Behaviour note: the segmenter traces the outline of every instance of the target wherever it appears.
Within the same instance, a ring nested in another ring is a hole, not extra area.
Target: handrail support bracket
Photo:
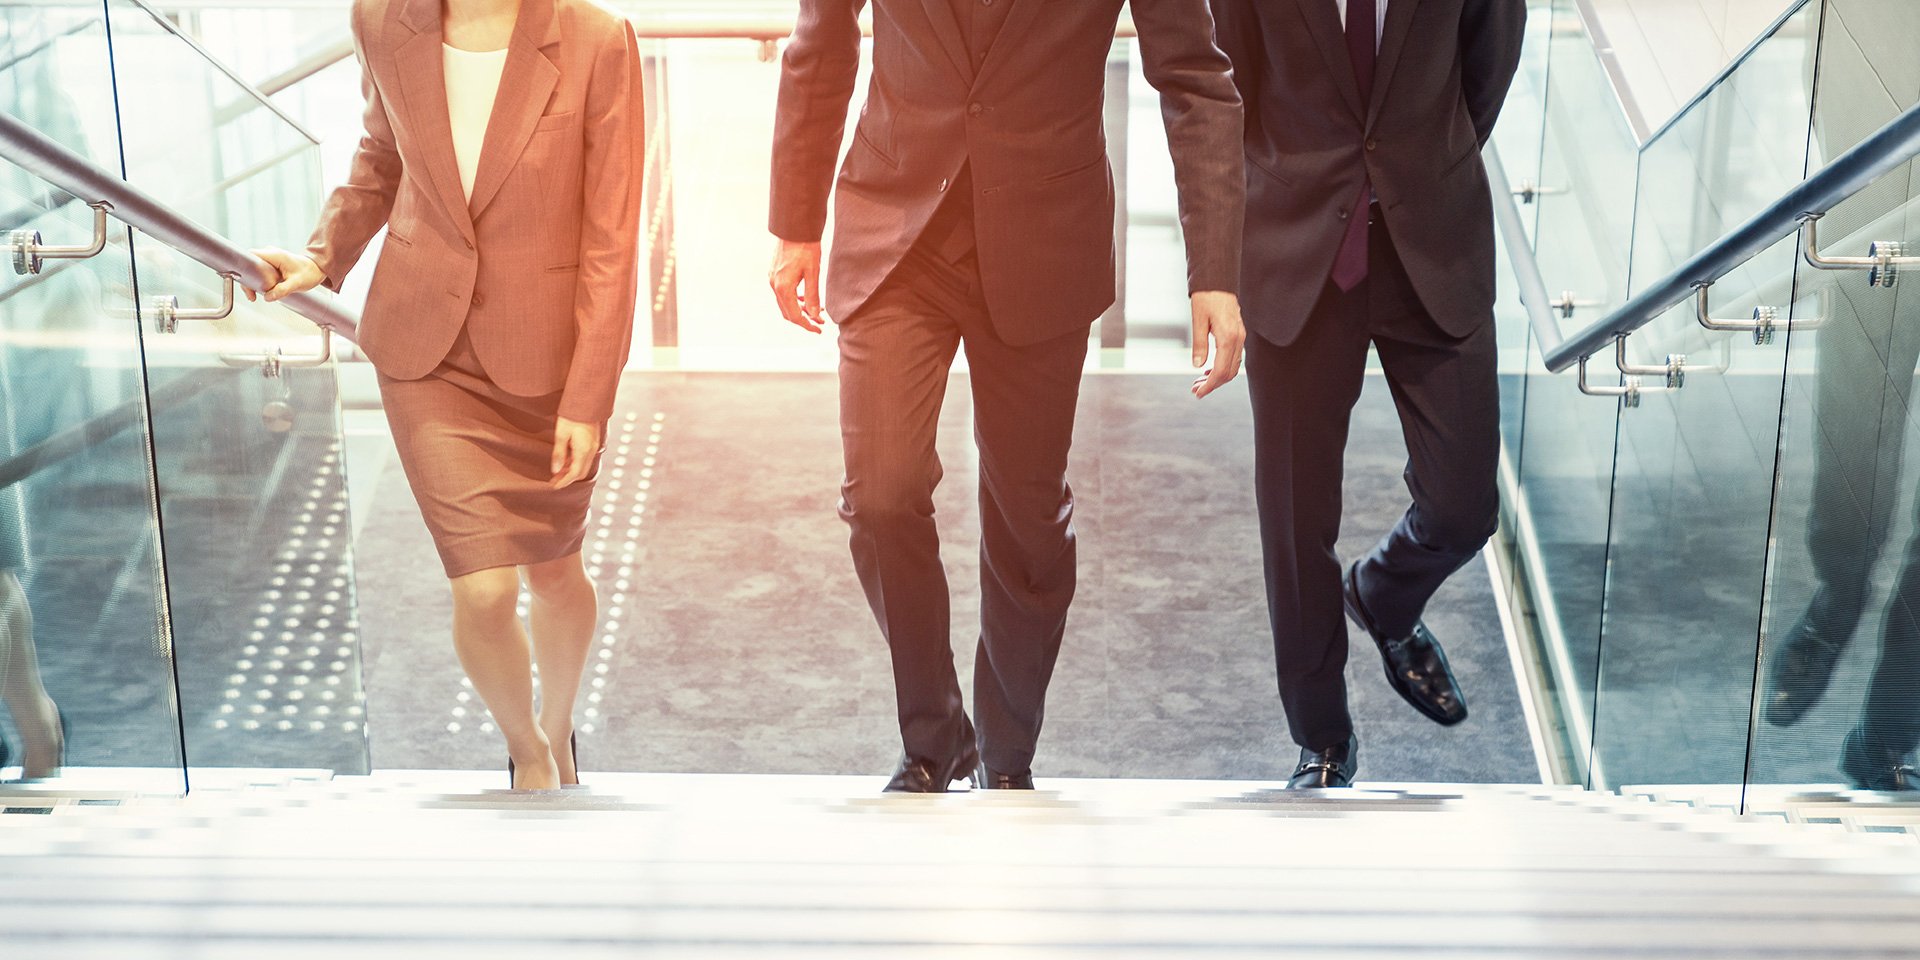
[[[97,256],[105,249],[108,233],[108,213],[112,205],[104,200],[88,204],[93,210],[93,235],[91,241],[83,245],[63,246],[44,244],[41,231],[24,229],[12,231],[9,235],[9,245],[14,274],[24,276],[41,274],[46,260],[82,260]]]

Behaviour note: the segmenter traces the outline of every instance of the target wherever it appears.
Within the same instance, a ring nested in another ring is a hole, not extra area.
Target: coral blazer
[[[366,101],[364,132],[345,184],[330,195],[308,248],[335,291],[383,224],[388,231],[362,317],[360,345],[381,373],[401,380],[425,377],[445,359],[464,325],[486,374],[501,388],[524,397],[562,392],[558,415],[590,424],[607,420],[629,351],[638,281],[638,238],[645,153],[641,70],[635,34],[627,21],[585,0],[523,0],[487,131],[470,200],[465,196],[455,160],[445,88],[439,0],[355,0],[351,16]]]

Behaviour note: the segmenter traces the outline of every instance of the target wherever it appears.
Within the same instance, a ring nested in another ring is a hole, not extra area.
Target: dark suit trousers
[[[994,335],[972,253],[956,261],[917,245],[868,303],[839,328],[842,429],[846,470],[839,513],[851,528],[851,548],[857,573],[892,655],[901,730],[906,753],[935,761],[951,756],[971,737],[952,661],[949,596],[934,517],[933,493],[943,474],[934,441],[955,351],[964,346],[969,362],[979,463],[981,626],[975,673],[974,705],[983,760],[999,772],[1024,772],[1031,764],[1042,723],[1045,694],[1058,654],[1076,581],[1072,493],[1065,476],[1088,337],[1084,330],[1031,346],[1011,347]]]
[[[1321,750],[1344,741],[1352,732],[1344,678],[1348,641],[1336,544],[1341,522],[1343,461],[1352,409],[1362,392],[1369,343],[1376,347],[1400,415],[1409,456],[1404,475],[1414,503],[1397,524],[1357,566],[1362,604],[1381,632],[1394,637],[1409,635],[1436,589],[1481,548],[1494,531],[1498,506],[1496,474],[1500,438],[1494,328],[1491,321],[1459,340],[1440,330],[1421,304],[1382,224],[1372,227],[1369,277],[1348,293],[1329,283],[1299,338],[1283,347],[1256,335],[1249,340],[1247,363],[1256,434],[1256,489],[1280,693],[1292,736],[1301,746]]]

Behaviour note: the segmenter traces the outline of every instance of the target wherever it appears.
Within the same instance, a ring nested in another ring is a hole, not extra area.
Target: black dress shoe
[[[976,789],[1009,790],[1035,790],[1033,776],[1029,770],[1014,774],[1003,773],[993,770],[982,762],[974,773],[973,783]]]
[[[1347,614],[1372,637],[1382,656],[1386,675],[1392,688],[1406,701],[1431,720],[1445,726],[1457,725],[1468,718],[1467,706],[1441,645],[1423,623],[1416,623],[1411,634],[1402,638],[1384,638],[1374,626],[1359,598],[1356,574],[1357,566],[1349,567],[1343,578],[1343,597]]]
[[[1770,664],[1763,716],[1770,724],[1783,727],[1791,726],[1802,720],[1821,699],[1830,682],[1836,665],[1857,623],[1857,615],[1838,608],[1839,602],[1826,588],[1818,590],[1808,608],[1780,645]]]
[[[1870,745],[1860,729],[1856,728],[1847,735],[1844,742],[1840,767],[1856,788],[1875,791],[1900,792],[1920,790],[1920,775],[1912,764],[1909,755]]]
[[[979,755],[969,736],[967,744],[957,756],[939,762],[903,754],[895,773],[883,792],[928,793],[945,793],[953,782],[970,779],[979,763]]]
[[[1302,747],[1299,763],[1287,784],[1287,789],[1311,789],[1340,788],[1350,786],[1357,767],[1358,748],[1357,737],[1351,736],[1339,746],[1317,751]]]

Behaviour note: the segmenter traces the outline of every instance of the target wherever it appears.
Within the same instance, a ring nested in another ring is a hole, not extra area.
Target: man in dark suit
[[[1089,326],[1115,300],[1114,193],[1103,128],[1106,65],[1123,0],[874,0],[874,64],[868,100],[835,190],[833,172],[860,57],[862,0],[804,0],[784,61],[774,151],[770,228],[779,241],[771,282],[786,319],[814,333],[822,330],[821,242],[832,191],[836,224],[824,308],[838,322],[845,473],[839,512],[849,525],[855,568],[892,654],[904,755],[888,790],[937,793],[968,776],[988,788],[1027,788],[1049,682],[1075,586],[1073,499],[1065,474]],[[1193,387],[1202,396],[1237,375],[1243,335],[1237,299],[1244,192],[1237,145],[1243,120],[1227,62],[1215,45],[1206,0],[1133,0],[1146,77],[1161,91],[1188,253],[1196,367],[1204,366],[1211,337],[1215,363]],[[976,732],[963,708],[949,641],[949,598],[933,516],[933,492],[941,476],[934,433],[951,362],[962,346],[969,359],[980,469],[982,623],[975,672]]]
[[[1347,613],[1372,636],[1394,689],[1430,719],[1449,725],[1465,720],[1467,707],[1439,644],[1420,619],[1436,589],[1483,546],[1496,527],[1499,431],[1493,303],[1495,254],[1490,187],[1479,157],[1517,69],[1526,12],[1524,0],[1212,0],[1220,40],[1246,104],[1244,148],[1248,191],[1243,293],[1247,306],[1249,382],[1256,424],[1256,485],[1280,693],[1301,758],[1290,786],[1348,786],[1357,767],[1358,747],[1346,699]],[[1342,502],[1342,461],[1352,407],[1361,393],[1369,344],[1376,348],[1403,422],[1413,506],[1372,552],[1342,573],[1335,552]]]

